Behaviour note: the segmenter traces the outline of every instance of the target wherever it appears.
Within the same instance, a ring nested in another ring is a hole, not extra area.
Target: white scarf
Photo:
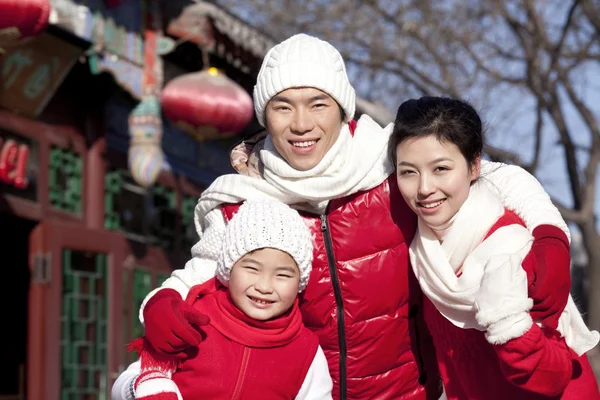
[[[424,293],[432,302],[441,314],[456,326],[465,329],[486,330],[476,322],[474,304],[480,285],[486,263],[490,258],[500,254],[514,254],[523,259],[531,249],[533,238],[529,232],[520,225],[512,225],[499,228],[485,240],[483,240],[491,227],[504,214],[504,207],[497,196],[492,192],[485,182],[480,181],[473,185],[468,198],[456,215],[452,226],[445,237],[444,242],[440,243],[434,231],[420,220],[417,233],[411,244],[410,251],[411,262],[416,276]],[[568,303],[559,320],[558,330],[564,337],[570,348],[580,355],[591,349],[598,343],[599,334],[587,328],[570,295]],[[461,275],[456,277],[460,269]]]
[[[195,212],[195,224],[198,232],[203,232],[204,216],[214,208],[224,203],[236,203],[249,199],[270,196],[290,205],[309,204],[314,212],[323,212],[331,199],[344,197],[362,191],[370,190],[382,183],[394,171],[387,157],[387,144],[392,128],[391,124],[383,128],[365,114],[359,120],[352,136],[346,123],[342,128],[340,136],[318,165],[307,171],[299,171],[290,166],[279,154],[268,136],[263,149],[260,151],[261,171],[261,178],[232,174],[218,177],[203,193],[197,204]]]

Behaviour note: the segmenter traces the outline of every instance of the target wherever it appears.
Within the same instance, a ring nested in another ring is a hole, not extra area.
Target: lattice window
[[[108,398],[107,375],[107,260],[106,254],[83,252],[65,249],[63,253],[63,288],[61,322],[61,399],[71,399],[92,400]]]
[[[119,170],[108,172],[105,179],[105,230],[121,230],[127,238],[139,242],[168,248],[173,245],[176,232],[177,207],[176,192],[172,189],[162,185],[156,185],[148,189],[143,188],[133,182],[126,172]]]
[[[82,215],[82,185],[83,161],[80,155],[71,151],[57,147],[52,147],[50,152],[49,173],[49,198],[51,206],[70,213],[78,215]]]
[[[163,284],[165,280],[169,278],[170,275],[157,275],[157,287],[161,286]]]
[[[150,235],[152,236],[153,244],[166,248],[171,247],[174,241],[176,233],[176,224],[177,212],[176,195],[175,191],[162,185],[156,185],[151,188],[151,200],[149,203],[151,207],[149,214],[151,216],[150,231]]]
[[[188,252],[194,244],[198,241],[198,237],[195,226],[194,221],[194,213],[195,207],[197,203],[197,198],[193,196],[185,196],[182,201],[181,210],[181,222],[182,240],[183,250]]]
[[[151,272],[137,268],[133,272],[133,312],[132,339],[143,335],[144,331],[139,321],[138,312],[144,299],[149,293],[153,289]]]
[[[119,211],[117,207],[118,197],[121,191],[122,179],[121,172],[117,170],[106,173],[105,179],[105,229],[110,230],[118,230],[121,228]]]
[[[134,267],[133,274],[132,285],[128,285],[128,278],[130,275],[130,271],[125,271],[123,280],[124,284],[124,298],[127,302],[131,297],[131,320],[124,323],[124,336],[127,343],[136,338],[144,335],[144,329],[139,320],[139,311],[143,301],[150,291],[156,287],[152,284],[152,272],[142,267]],[[157,285],[155,286],[160,286],[169,275],[158,274],[156,277]],[[129,363],[137,359],[137,353],[129,353],[125,356]]]

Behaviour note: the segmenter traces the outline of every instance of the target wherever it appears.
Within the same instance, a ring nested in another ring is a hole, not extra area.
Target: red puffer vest
[[[287,314],[270,321],[254,321],[237,309],[229,297],[227,291],[215,284],[214,279],[191,289],[187,301],[195,308],[204,311],[211,319],[210,324],[202,328],[205,334],[204,339],[194,352],[190,353],[189,357],[179,365],[173,377],[184,399],[220,399],[243,400],[261,399],[278,400],[290,400],[296,397],[304,381],[317,351],[318,341],[314,334],[303,326],[300,318],[297,302]],[[198,293],[204,294],[198,298]]]
[[[410,267],[408,248],[416,229],[416,218],[401,197],[394,176],[390,176],[387,180],[374,189],[331,201],[323,216],[301,212],[314,237],[314,255],[313,268],[307,288],[301,295],[300,306],[305,325],[316,334],[327,358],[334,385],[333,395],[335,399],[392,399],[405,400],[438,399],[441,394],[441,386],[435,358],[435,350],[424,323],[421,310],[422,294]],[[226,221],[234,215],[240,205],[224,205],[223,210]]]

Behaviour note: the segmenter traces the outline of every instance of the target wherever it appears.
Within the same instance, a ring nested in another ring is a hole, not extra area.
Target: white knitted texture
[[[256,116],[261,125],[265,126],[264,115],[265,107],[272,97],[284,90],[291,88],[310,87],[322,90],[328,94],[345,110],[346,120],[350,120],[354,117],[355,109],[355,92],[349,81],[342,56],[332,45],[327,42],[305,34],[297,34],[275,46],[268,52],[263,61],[253,93]]]
[[[202,228],[196,220],[195,223],[196,229],[202,239],[197,242],[191,249],[191,253],[207,260],[217,260],[219,256],[225,232],[225,228],[220,211],[216,213],[208,213],[204,220],[205,227],[204,234],[202,234]],[[210,229],[214,227],[216,229]]]
[[[143,375],[138,378],[139,382],[136,382],[134,390],[136,400],[153,400],[157,399],[182,400],[182,396],[175,382],[171,380],[169,375],[159,371],[157,371],[143,376]]]
[[[238,260],[251,251],[264,248],[274,248],[288,253],[294,260],[298,266],[300,273],[300,280],[299,291],[303,291],[307,284],[312,267],[313,252],[312,237],[310,231],[297,211],[277,200],[264,198],[257,200],[249,200],[242,204],[226,228],[217,267],[217,276],[224,285],[228,284],[232,267]]]

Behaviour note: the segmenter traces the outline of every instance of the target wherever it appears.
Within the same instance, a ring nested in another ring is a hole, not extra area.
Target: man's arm
[[[296,400],[327,400],[332,399],[332,394],[333,385],[328,368],[328,364],[323,351],[320,346],[319,346],[299,392],[295,399]]]
[[[204,232],[199,232],[200,239],[191,249],[192,257],[186,264],[184,268],[175,270],[168,279],[166,279],[160,287],[155,289],[148,294],[142,303],[139,312],[140,323],[145,324],[144,317],[144,310],[147,303],[158,291],[167,288],[172,289],[179,293],[184,301],[191,287],[204,283],[215,276],[217,260],[222,244],[222,237],[226,225],[220,208],[216,208],[208,213],[205,218],[205,228]]]
[[[133,389],[133,384],[138,376],[140,375],[141,371],[140,361],[139,360],[129,365],[129,366],[126,370],[121,373],[115,382],[112,388],[111,393],[111,400],[135,400],[135,395]]]
[[[523,221],[530,232],[543,225],[551,225],[559,228],[565,233],[570,243],[570,233],[568,227],[557,208],[553,204],[550,197],[536,178],[521,167],[482,160],[481,165],[481,178],[489,183],[491,187],[498,193],[504,206],[518,215]]]
[[[506,164],[481,161],[481,177],[500,197],[504,206],[519,216],[533,236],[534,240],[532,250],[528,258],[533,258],[535,262],[530,269],[526,269],[529,282],[529,294],[534,303],[531,313],[534,320],[543,322],[545,326],[556,328],[561,314],[565,307],[570,288],[570,269],[569,265],[570,255],[569,249],[570,233],[566,223],[546,192],[536,178],[520,167]]]

